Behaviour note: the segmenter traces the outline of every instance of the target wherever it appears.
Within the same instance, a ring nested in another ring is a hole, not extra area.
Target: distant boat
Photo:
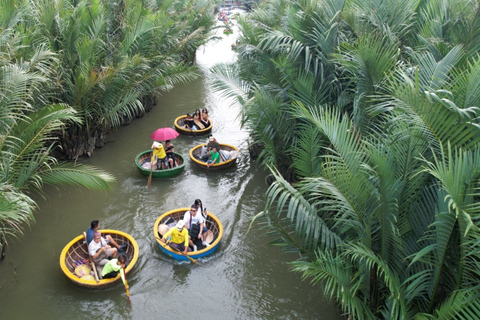
[[[235,163],[239,153],[239,149],[234,146],[226,144],[220,144],[220,150],[230,153],[230,158],[224,161],[223,160],[219,163],[213,164],[210,166],[209,170],[214,170],[223,169],[231,166]],[[201,156],[202,148],[206,144],[201,144],[192,148],[189,153],[191,159],[194,163],[198,167],[206,169],[207,167],[207,163],[201,160]],[[223,159],[222,155],[220,159]]]
[[[179,174],[184,170],[185,166],[185,160],[183,156],[177,153],[174,153],[176,161],[178,165],[172,168],[164,169],[156,169],[152,170],[152,178],[166,178],[175,176]],[[138,169],[143,175],[148,176],[150,175],[150,160],[152,156],[152,150],[142,151],[136,158],[135,161]]]
[[[90,273],[92,271],[89,259],[88,246],[86,243],[83,235],[79,235],[67,244],[62,251],[60,255],[60,266],[65,275],[74,283],[83,287],[101,289],[112,285],[120,279],[120,274],[113,278],[99,280],[98,283]],[[127,258],[125,271],[127,275],[133,268],[138,259],[139,248],[133,237],[126,233],[115,230],[100,230],[102,236],[109,235],[120,245],[126,244],[126,250],[118,253],[119,254],[125,254]],[[97,266],[97,270],[101,267]]]
[[[209,119],[209,126],[203,129],[198,130],[194,130],[188,129],[183,126],[184,124],[184,120],[186,117],[186,115],[183,115],[176,118],[174,122],[175,127],[177,131],[181,134],[194,136],[199,135],[204,135],[210,133],[212,129],[213,124],[212,120]]]
[[[189,260],[188,257],[195,259],[210,255],[211,254],[216,251],[220,244],[223,234],[223,226],[218,218],[210,212],[207,212],[206,226],[212,233],[212,238],[206,241],[211,244],[206,247],[200,243],[196,243],[198,251],[187,252],[187,256],[184,256],[182,253],[175,250],[160,240],[164,233],[161,232],[163,227],[165,232],[170,228],[175,226],[177,222],[183,219],[185,212],[190,210],[190,208],[177,208],[162,214],[154,223],[153,231],[155,239],[162,252],[168,256],[178,260]]]

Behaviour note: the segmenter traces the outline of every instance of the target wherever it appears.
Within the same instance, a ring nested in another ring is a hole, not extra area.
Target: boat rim
[[[174,124],[177,129],[177,130],[190,133],[191,132],[195,134],[198,134],[205,133],[213,128],[213,121],[210,119],[209,118],[210,123],[211,124],[207,127],[203,129],[198,130],[194,130],[190,131],[190,130],[180,126],[179,124],[178,126],[178,121],[183,118],[186,118],[186,115],[183,115],[178,117],[174,120]]]
[[[177,208],[166,212],[159,216],[156,220],[154,224],[153,231],[155,237],[155,241],[166,250],[175,254],[179,253],[178,251],[171,249],[171,247],[166,244],[162,242],[158,236],[158,227],[160,223],[164,218],[177,212],[183,211],[185,212],[190,210],[189,206],[182,208]],[[207,247],[200,250],[196,251],[187,252],[187,256],[193,256],[204,253],[210,250],[219,244],[223,236],[223,226],[218,218],[214,214],[209,211],[207,211],[208,216],[215,220],[216,224],[218,225],[219,231],[218,235],[215,241],[213,242]]]
[[[66,266],[66,255],[70,247],[71,247],[76,243],[84,238],[83,234],[76,237],[67,244],[63,249],[60,255],[60,265],[63,272],[68,278],[74,282],[93,287],[107,284],[115,282],[119,277],[112,278],[99,280],[98,284],[95,280],[88,280],[82,279],[73,274]],[[124,273],[127,273],[132,270],[138,259],[139,252],[139,248],[137,243],[134,238],[130,235],[124,232],[118,230],[108,229],[99,230],[102,234],[107,233],[112,233],[120,235],[128,239],[134,248],[133,252],[133,256],[130,262],[126,268]]]
[[[193,154],[194,151],[199,148],[206,144],[207,143],[202,143],[192,148],[189,152],[190,159],[199,165],[205,167],[207,167],[207,163],[199,160],[194,157]],[[238,156],[238,154],[235,158],[231,158],[226,161],[210,165],[212,166],[210,167],[219,167],[223,166],[227,163],[232,162],[236,160]],[[238,153],[239,151],[239,149],[235,146],[223,143],[219,143],[220,146],[224,146],[229,147],[234,150]]]

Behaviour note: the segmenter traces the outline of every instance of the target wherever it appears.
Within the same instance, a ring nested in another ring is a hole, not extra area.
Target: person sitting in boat
[[[202,201],[199,199],[195,199],[194,205],[195,204],[197,208],[197,211],[199,211],[204,219],[204,225],[202,231],[202,244],[205,246],[209,246],[209,243],[206,242],[206,240],[209,234],[212,233],[206,226],[208,215],[206,208],[203,208]]]
[[[202,124],[206,127],[208,127],[210,124],[208,113],[207,109],[205,108],[203,108],[201,115],[201,120],[200,120]]]
[[[199,109],[196,109],[194,114],[193,116],[193,120],[196,127],[200,130],[204,129],[205,127],[201,121],[201,113]]]
[[[93,240],[94,234],[99,228],[99,220],[94,220],[92,221],[91,222],[91,227],[87,229],[86,233],[86,237],[87,245],[91,245],[90,244]],[[109,235],[107,235],[103,238],[107,244],[112,245],[120,251],[122,251],[126,248],[126,244],[122,245],[120,245]]]
[[[100,231],[95,231],[94,234],[93,239],[88,246],[90,258],[96,264],[102,266],[108,263],[108,258],[116,258],[117,254],[117,248],[113,248],[107,244],[104,238],[102,238]]]
[[[216,138],[211,135],[210,134],[208,140],[207,144],[207,148],[210,152],[214,145],[217,149],[218,150],[220,150],[220,146],[216,139]]]
[[[167,243],[165,240],[171,237],[170,241],[168,245],[176,250],[180,251],[184,256],[188,252],[192,251],[189,247],[189,238],[187,229],[185,229],[185,220],[180,220],[176,225],[176,226],[172,228],[164,234],[161,240],[162,242]]]
[[[184,220],[189,234],[189,243],[192,248],[193,246],[193,251],[197,251],[197,247],[194,242],[197,239],[203,239],[204,220],[203,215],[198,213],[197,205],[193,204],[189,211],[185,212],[183,220]],[[205,242],[201,243],[206,246]]]
[[[198,129],[195,125],[195,123],[191,114],[189,112],[184,120],[184,128],[192,130],[198,130]]]
[[[124,255],[119,255],[117,259],[113,259],[108,262],[103,268],[101,274],[103,279],[114,278],[116,277],[126,262],[126,259]],[[125,285],[124,273],[122,272],[121,271],[120,275],[123,282]]]
[[[160,142],[155,141],[152,145],[153,153],[151,160],[151,164],[152,166],[157,165],[157,169],[166,169],[168,165],[168,161],[167,156],[165,150],[163,146]]]
[[[218,151],[216,146],[214,145],[212,148],[212,149],[209,154],[210,159],[207,161],[207,165],[208,169],[212,164],[220,163],[221,162],[220,157],[220,155]]]
[[[165,143],[165,150],[168,162],[168,166],[171,168],[175,167],[176,165],[176,161],[174,151],[174,147],[170,140],[166,140]]]

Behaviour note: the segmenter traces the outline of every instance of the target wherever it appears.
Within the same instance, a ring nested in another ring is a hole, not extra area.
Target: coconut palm
[[[145,4],[141,2],[127,0],[116,4],[109,1],[65,1],[55,2],[33,1],[29,7],[30,11],[25,15],[24,27],[40,26],[34,30],[28,29],[35,36],[30,40],[45,43],[56,54],[59,61],[59,69],[51,77],[53,81],[51,103],[65,103],[73,107],[82,121],[81,125],[72,121],[60,136],[63,149],[69,158],[74,158],[84,155],[91,155],[96,146],[102,146],[108,132],[130,121],[150,109],[155,102],[155,96],[159,91],[171,89],[175,84],[190,81],[198,76],[192,65],[195,49],[206,41],[214,21],[213,17],[212,2],[172,1]]]
[[[315,283],[320,282],[324,295],[337,301],[344,312],[353,318],[414,319],[447,318],[478,319],[478,268],[474,265],[479,258],[477,188],[480,139],[478,121],[478,58],[467,45],[467,32],[475,39],[478,7],[465,0],[458,4],[448,1],[394,2],[390,1],[328,1],[313,3],[308,1],[292,4],[288,1],[261,4],[275,12],[267,18],[261,11],[242,22],[245,35],[240,38],[238,68],[218,68],[216,88],[242,105],[245,120],[257,142],[265,145],[263,152],[275,181],[267,192],[264,215],[270,228],[267,234],[279,236],[271,243],[299,250],[305,258],[293,263],[294,268]],[[285,164],[295,172],[295,178],[286,175]],[[460,26],[466,29],[454,35]],[[335,18],[318,19],[321,15]]]
[[[22,234],[22,228],[34,221],[33,212],[37,206],[30,196],[30,192],[39,192],[45,184],[61,186],[66,185],[78,187],[85,187],[96,190],[109,190],[115,180],[110,174],[91,167],[58,162],[51,154],[58,144],[55,134],[68,122],[79,122],[73,109],[64,104],[48,105],[43,103],[49,99],[51,84],[47,75],[54,74],[58,61],[52,53],[43,46],[23,51],[24,58],[19,63],[15,56],[18,52],[2,47],[23,48],[24,39],[11,29],[5,29],[1,34],[0,51],[5,52],[0,61],[0,243],[3,252],[6,241]],[[29,51],[33,52],[30,57],[25,54]]]

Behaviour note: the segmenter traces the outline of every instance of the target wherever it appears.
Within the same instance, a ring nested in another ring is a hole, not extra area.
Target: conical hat
[[[95,280],[94,276],[93,276],[89,274],[87,275],[85,275],[80,278],[83,280]]]
[[[213,233],[210,232],[207,236],[205,240],[206,243],[210,244],[213,240]]]
[[[165,224],[160,224],[158,227],[158,232],[161,233],[159,234],[163,236],[167,231],[168,233],[169,227]]]
[[[90,266],[85,264],[84,264],[77,266],[75,269],[75,274],[80,277],[82,277],[86,275],[89,275],[91,270]]]

